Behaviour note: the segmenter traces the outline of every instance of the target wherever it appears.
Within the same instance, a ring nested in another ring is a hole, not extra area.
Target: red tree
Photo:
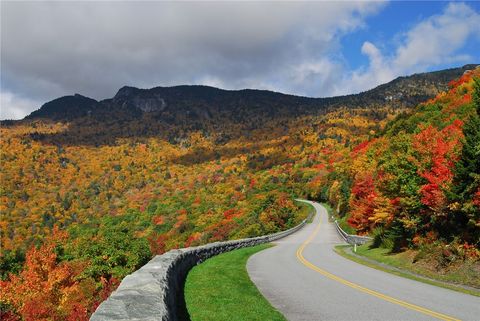
[[[457,120],[442,130],[439,130],[432,126],[428,127],[414,137],[414,141],[413,145],[419,156],[418,160],[419,164],[419,175],[427,180],[427,184],[421,185],[420,192],[422,197],[421,202],[438,214],[442,213],[447,204],[447,199],[445,192],[451,185],[454,175],[453,173],[454,163],[458,158],[458,153],[460,149],[460,140],[462,137],[462,122]]]
[[[28,251],[24,268],[19,275],[10,275],[9,280],[0,282],[2,290],[0,300],[11,305],[22,318],[27,321],[52,320],[88,320],[88,311],[87,307],[91,306],[92,300],[91,296],[95,291],[95,284],[92,279],[79,280],[78,276],[85,266],[82,262],[66,262],[58,263],[55,249],[59,243],[65,241],[67,235],[55,229],[52,237],[48,238],[44,244],[38,248],[33,247]]]

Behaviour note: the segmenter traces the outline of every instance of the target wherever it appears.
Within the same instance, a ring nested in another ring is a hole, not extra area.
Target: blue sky
[[[435,15],[441,14],[450,3],[447,1],[391,1],[381,10],[376,14],[367,18],[365,22],[366,26],[351,33],[342,38],[342,52],[350,68],[354,69],[359,68],[368,64],[368,57],[360,53],[359,49],[366,40],[382,46],[382,50],[388,54],[395,50],[398,41],[401,34],[411,29],[416,25],[429,18]],[[463,51],[476,59],[472,63],[480,63],[480,41],[470,41],[465,44]],[[425,69],[425,71],[429,71],[458,66],[458,63],[445,63]],[[463,2],[478,13],[480,12],[480,1]]]
[[[460,66],[469,63],[480,63],[480,2],[426,2],[370,1],[300,2],[118,2],[7,2],[1,1],[1,119],[20,119],[53,98],[78,93],[97,99],[111,98],[124,84],[143,88],[188,84],[203,84],[229,89],[256,88],[317,97],[354,93],[369,89],[403,75]]]
[[[382,45],[387,53],[395,48],[395,38],[399,32],[408,30],[418,23],[425,19],[442,11],[448,3],[439,1],[438,2],[430,1],[421,2],[401,1],[390,2],[377,14],[367,18],[365,22],[365,27],[343,37],[342,42],[342,51],[351,68],[358,68],[368,63],[368,57],[361,55],[359,49],[365,41],[370,41]]]

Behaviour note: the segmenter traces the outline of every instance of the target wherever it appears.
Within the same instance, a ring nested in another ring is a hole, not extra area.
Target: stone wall
[[[303,227],[308,220],[304,220],[294,228],[281,232],[269,235],[252,238],[212,243],[201,246],[172,250],[162,255],[158,255],[137,271],[125,277],[118,288],[111,294],[109,298],[100,305],[92,316],[90,321],[130,320],[134,321],[147,320],[151,321],[158,320],[189,320],[185,304],[183,289],[187,274],[194,266],[213,256],[236,249],[270,242],[291,234]]]

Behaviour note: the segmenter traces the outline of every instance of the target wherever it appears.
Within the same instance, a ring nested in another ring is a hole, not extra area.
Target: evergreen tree
[[[463,142],[462,155],[456,166],[456,190],[462,200],[465,200],[466,194],[471,194],[475,188],[475,174],[480,174],[480,79],[476,78],[474,81],[473,101],[475,106],[475,112],[464,125],[463,132],[465,137]]]
[[[474,82],[473,86],[474,90],[473,95],[473,101],[476,108],[477,117],[478,116],[480,116],[480,78],[474,78]]]
[[[472,200],[480,184],[480,79],[476,78],[474,82],[473,102],[475,107],[475,111],[465,124],[463,128],[464,137],[461,157],[456,164],[455,173],[455,182],[453,200],[461,204],[460,213],[473,229],[472,233],[473,239],[480,237],[480,232],[476,224],[480,218],[480,212],[478,208],[472,204]],[[460,217],[456,216],[457,224]]]

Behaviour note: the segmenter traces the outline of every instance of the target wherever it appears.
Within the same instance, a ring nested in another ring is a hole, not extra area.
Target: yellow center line
[[[326,277],[345,285],[360,291],[384,300],[404,307],[433,317],[441,320],[450,321],[459,321],[461,320],[439,313],[435,312],[419,306],[394,298],[389,296],[364,287],[344,279],[328,272],[316,266],[312,263],[305,259],[303,252],[305,248],[315,237],[318,233],[320,229],[322,221],[322,218],[320,217],[319,223],[315,230],[303,244],[297,249],[296,255],[299,261],[307,267],[321,274]]]

